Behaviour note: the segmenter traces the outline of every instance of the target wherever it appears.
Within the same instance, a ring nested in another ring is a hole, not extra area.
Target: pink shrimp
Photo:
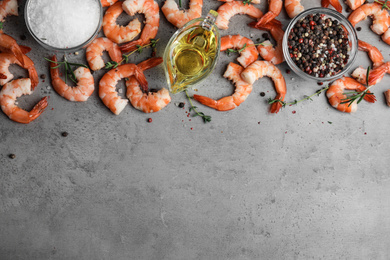
[[[114,61],[118,63],[120,62],[122,58],[122,54],[119,48],[119,46],[107,38],[103,37],[101,37],[96,39],[89,45],[88,46],[86,50],[86,57],[90,68],[94,71],[99,70],[105,66],[104,59],[103,61],[102,55],[104,50],[108,51],[110,58]]]
[[[288,15],[291,19],[305,10],[304,6],[301,4],[300,0],[285,0],[284,4],[285,8],[286,11]]]
[[[389,45],[390,45],[390,27],[381,37],[383,41]]]
[[[241,74],[242,79],[248,83],[252,84],[258,79],[264,76],[268,76],[273,80],[275,88],[277,94],[274,100],[284,101],[285,96],[287,91],[286,84],[285,80],[281,72],[275,65],[270,62],[266,61],[255,61],[244,70]],[[281,102],[275,102],[271,105],[270,112],[273,113],[278,113],[282,106]]]
[[[355,90],[359,92],[365,91],[367,88],[352,78],[348,77],[344,77],[337,80],[332,83],[326,93],[329,102],[333,107],[342,112],[351,113],[357,110],[357,99],[350,104],[348,101],[348,97],[344,93],[344,89],[351,90]],[[377,100],[374,95],[365,95],[364,98],[367,102],[373,103]],[[370,93],[369,91],[366,92]]]
[[[164,14],[164,15],[168,21],[176,27],[179,28],[183,27],[186,23],[193,19],[201,17],[202,14],[203,0],[190,0],[190,7],[187,11],[183,11],[179,9],[175,1],[176,0],[166,0],[164,4],[161,9]]]
[[[4,21],[5,17],[9,15],[19,16],[18,15],[18,5],[17,0],[2,0],[0,4],[0,22]]]
[[[126,85],[127,89],[126,95],[133,107],[145,113],[151,113],[159,111],[165,107],[170,103],[171,99],[169,92],[166,88],[162,88],[156,92],[150,92],[146,93],[142,91],[137,80],[134,76],[131,76],[129,80],[126,81]],[[143,71],[156,66],[163,62],[163,58],[151,58],[136,65]]]
[[[108,7],[112,5],[118,1],[119,0],[101,0],[101,3],[103,7]]]
[[[271,21],[279,15],[282,9],[283,5],[283,1],[281,0],[268,0],[269,7],[269,11],[261,17],[258,21],[256,25],[259,26],[263,26]]]
[[[135,38],[139,34],[141,30],[141,24],[137,18],[133,20],[126,26],[119,26],[116,22],[117,19],[123,11],[122,2],[117,2],[109,7],[105,13],[103,20],[103,29],[104,35],[112,41],[116,43],[123,43],[128,42]]]
[[[378,84],[382,79],[386,73],[390,73],[390,62],[387,62],[372,70],[371,71],[369,74],[369,80],[368,85],[372,86],[373,85]]]
[[[94,90],[94,79],[89,69],[82,67],[77,68],[74,72],[76,79],[78,82],[76,87],[72,87],[68,85],[61,79],[58,66],[55,62],[57,62],[57,58],[53,54],[52,61],[50,64],[51,69],[50,70],[52,86],[59,95],[70,101],[77,101],[81,102],[87,100],[89,96],[91,96]]]
[[[245,68],[250,64],[256,60],[257,60],[259,54],[252,40],[249,39],[240,35],[228,35],[221,38],[221,46],[220,50],[225,51],[229,49],[239,49],[245,48],[241,51],[240,52],[240,57],[236,60]]]
[[[218,12],[218,16],[215,23],[219,29],[223,29],[224,30],[228,29],[229,22],[230,18],[237,14],[245,14],[251,17],[251,18],[258,19],[262,17],[263,13],[257,8],[250,4],[244,4],[243,2],[235,1],[231,1],[233,2],[228,2],[220,6],[217,11]]]
[[[367,52],[370,59],[373,63],[373,68],[374,68],[378,67],[384,63],[384,58],[381,52],[374,46],[367,43],[363,41],[359,40],[358,42],[359,50]],[[366,79],[367,69],[364,68],[360,66],[353,71],[352,76],[354,78],[359,82],[362,84],[366,84]]]
[[[131,17],[137,13],[143,13],[145,16],[145,25],[143,29],[141,34],[140,39],[131,42],[123,45],[120,48],[122,52],[129,52],[137,49],[137,45],[145,45],[149,43],[151,39],[155,38],[157,34],[159,27],[159,19],[160,21],[159,12],[159,6],[155,1],[151,0],[126,0],[122,6],[126,13],[128,13]]]
[[[282,45],[284,34],[282,27],[282,24],[277,20],[275,19],[270,22],[262,26],[256,25],[254,22],[249,24],[250,26],[261,30],[265,30],[269,31],[277,43],[276,49],[273,47],[272,43],[268,40],[264,42],[257,46],[258,51],[260,55],[264,60],[269,61],[276,65],[282,63],[284,60],[283,50]]]
[[[365,3],[366,0],[346,0],[346,4],[353,10],[355,10]]]
[[[11,53],[16,56],[17,60],[22,64],[24,63],[23,53],[22,49],[17,43],[15,39],[8,35],[4,33],[0,32],[0,51],[3,52]]]
[[[27,124],[33,121],[39,117],[48,105],[47,101],[48,97],[43,97],[34,107],[30,112],[25,111],[16,105],[16,99],[23,95],[30,95],[34,89],[31,85],[31,80],[28,78],[23,78],[14,80],[4,85],[0,92],[0,103],[2,111],[12,120],[16,122],[21,123]]]
[[[329,7],[327,6],[332,5],[336,10],[337,11],[340,13],[342,13],[342,7],[339,1],[340,0],[321,0],[321,6],[324,7]]]
[[[116,86],[119,80],[130,77],[134,75],[140,84],[144,91],[148,91],[148,83],[142,71],[138,66],[134,64],[129,63],[121,65],[116,68],[112,69],[103,75],[99,83],[99,96],[103,102],[115,115],[119,115],[128,103],[128,100],[121,98],[118,94],[116,90]]]
[[[219,111],[226,111],[231,110],[237,107],[247,99],[252,90],[252,85],[247,83],[242,79],[240,75],[244,68],[239,65],[234,63],[230,63],[227,68],[223,76],[228,79],[232,81],[235,85],[235,89],[234,94],[230,96],[224,97],[218,100],[214,100],[208,97],[203,96],[194,94],[193,98],[202,104],[215,109]]]
[[[9,66],[12,64],[16,64],[22,67],[27,70],[32,83],[32,87],[34,88],[38,85],[39,81],[38,75],[33,62],[30,58],[23,54],[22,53],[23,63],[22,65],[17,58],[13,54],[9,53],[0,53],[0,74],[2,74],[4,79],[0,79],[0,85],[4,85],[6,83],[10,81],[14,78],[13,74],[9,71]]]
[[[348,19],[351,23],[354,26],[361,21],[365,19],[369,16],[373,18],[373,23],[371,27],[372,31],[379,35],[381,35],[388,30],[390,24],[388,11],[386,10],[382,10],[382,5],[381,5],[377,3],[368,3],[361,6],[355,10],[349,15]]]

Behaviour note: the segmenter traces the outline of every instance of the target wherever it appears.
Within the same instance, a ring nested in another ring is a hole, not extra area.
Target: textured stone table
[[[204,124],[200,118],[188,116],[189,106],[184,93],[172,95],[172,103],[156,114],[143,114],[129,105],[119,116],[115,116],[103,105],[96,92],[85,103],[73,103],[61,98],[50,86],[48,63],[42,59],[53,54],[36,44],[24,26],[22,9],[19,16],[7,18],[4,31],[34,49],[27,55],[35,62],[39,75],[45,75],[32,96],[18,98],[20,106],[29,110],[42,96],[49,96],[49,106],[40,118],[28,125],[16,124],[0,112],[0,259],[235,259],[390,259],[390,219],[389,130],[390,108],[385,105],[383,91],[389,88],[388,77],[372,89],[378,100],[374,105],[363,101],[354,115],[341,113],[330,106],[324,94],[294,106],[284,108],[277,114],[269,114],[267,100],[275,96],[272,81],[266,78],[257,81],[251,94],[241,106],[229,112],[219,112],[194,102],[199,110],[212,117],[212,122]],[[232,94],[233,87],[222,75],[228,63],[238,56],[222,53],[214,73],[190,92],[217,98]],[[288,84],[287,100],[301,99],[305,95],[311,95],[320,88],[316,83],[302,80],[293,73],[286,74],[287,64],[279,64]],[[262,40],[264,32],[249,28],[246,24],[252,20],[246,16],[234,16],[228,29],[221,35],[236,34]],[[359,38],[376,45],[389,61],[389,48],[369,28],[371,19],[360,23]],[[175,29],[162,14],[157,55],[161,56],[165,46]],[[166,87],[163,66],[145,72],[151,88]],[[137,63],[146,59],[151,54],[149,49],[140,54],[132,55],[130,61]],[[222,4],[217,1],[205,1],[203,15]],[[355,65],[371,65],[366,54],[360,52]],[[85,56],[82,50],[78,55],[69,55],[69,60],[85,62]],[[307,8],[321,5],[318,1],[302,1]],[[286,27],[289,20],[283,9],[279,18]],[[94,73],[96,84],[105,71]],[[24,71],[13,66],[16,75],[24,76]],[[264,2],[257,7],[266,12],[268,5]],[[180,102],[187,102],[183,109],[174,104]],[[16,158],[10,159],[8,154],[15,154]],[[20,1],[21,10],[26,1]],[[151,116],[153,123],[146,122]]]

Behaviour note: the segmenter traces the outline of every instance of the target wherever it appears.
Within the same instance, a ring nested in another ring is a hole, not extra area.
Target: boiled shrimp
[[[122,6],[126,13],[128,13],[131,17],[137,13],[143,13],[145,17],[145,25],[142,31],[141,35],[139,39],[123,45],[120,48],[122,52],[129,52],[137,49],[137,45],[144,45],[149,44],[150,40],[155,38],[157,34],[159,27],[159,19],[160,21],[159,12],[159,6],[155,1],[151,0],[126,0]]]
[[[327,6],[332,5],[336,10],[337,11],[341,13],[342,11],[342,7],[339,1],[340,0],[321,0],[321,6],[324,7],[329,7]]]
[[[281,72],[275,65],[270,62],[266,61],[256,61],[248,66],[241,74],[242,79],[248,83],[252,84],[258,79],[264,76],[268,76],[273,80],[275,88],[277,94],[274,100],[284,101],[285,96],[287,91],[286,84],[285,80]],[[281,102],[275,102],[271,105],[270,112],[273,113],[278,113],[282,106]]]
[[[367,18],[368,17],[372,17],[373,19],[373,23],[371,27],[371,30],[376,33],[376,34],[381,35],[387,31],[389,27],[390,23],[389,18],[389,14],[387,10],[386,9],[382,10],[382,5],[381,5],[377,3],[368,3],[361,6],[355,10],[349,15],[348,19],[351,23],[354,26],[361,21]]]
[[[105,63],[102,57],[103,51],[108,51],[108,53],[111,59],[112,60],[118,63],[120,62],[122,58],[122,54],[120,50],[118,45],[107,38],[103,37],[95,39],[90,45],[89,44],[86,50],[86,58],[88,62],[90,68],[94,71],[98,70],[104,67]]]
[[[129,80],[126,81],[126,85],[127,89],[126,95],[133,107],[145,113],[151,113],[156,112],[164,108],[170,103],[171,99],[169,92],[166,88],[162,88],[156,92],[148,92],[146,93],[142,91],[137,80],[134,76],[131,76]],[[163,62],[163,58],[152,58],[138,64],[137,65],[142,71],[156,66]]]
[[[103,102],[115,115],[119,115],[128,103],[128,99],[122,99],[118,94],[116,90],[116,86],[119,80],[130,77],[134,75],[140,84],[144,91],[148,91],[148,84],[146,79],[142,71],[138,66],[134,64],[129,63],[121,65],[116,68],[112,69],[103,75],[99,83],[99,96]]]
[[[365,3],[366,0],[346,0],[346,4],[353,10],[355,10]]]
[[[367,43],[363,41],[359,40],[358,43],[359,50],[366,52],[373,63],[373,68],[374,68],[378,67],[384,63],[384,58],[381,52],[374,46]],[[362,84],[366,84],[366,79],[367,69],[364,68],[360,66],[360,67],[356,68],[351,75],[355,79]]]
[[[18,5],[17,0],[2,0],[0,4],[0,22],[4,21],[5,17],[9,15],[19,16],[18,15]]]
[[[389,45],[390,45],[390,27],[381,37],[383,41]]]
[[[12,53],[15,57],[16,55],[17,60],[22,64],[24,63],[23,52],[21,47],[19,46],[14,38],[4,33],[0,32],[0,50],[1,52]]]
[[[389,89],[384,92],[384,93],[386,101],[387,106],[389,106],[390,108],[390,89]]]
[[[240,35],[226,35],[228,36],[223,36],[221,39],[221,46],[220,50],[222,51],[226,51],[228,49],[236,49],[241,50],[239,49],[245,48],[241,51],[240,52],[240,57],[236,60],[245,68],[250,64],[256,60],[257,60],[259,54],[252,40],[249,39]]]
[[[217,11],[218,12],[218,16],[215,23],[219,29],[223,29],[224,30],[228,29],[229,22],[230,18],[237,14],[245,14],[251,17],[251,18],[258,19],[262,17],[263,13],[257,8],[250,4],[244,4],[243,2],[235,1],[231,1],[233,2],[228,2],[220,6]]]
[[[258,26],[262,26],[268,23],[278,16],[280,13],[282,9],[283,5],[283,1],[281,0],[268,0],[269,10],[266,14],[259,19],[256,25]]]
[[[47,101],[48,97],[42,98],[34,107],[30,112],[25,111],[16,105],[16,99],[23,95],[30,95],[34,89],[31,85],[31,80],[28,78],[23,78],[14,80],[4,85],[0,92],[0,103],[2,111],[12,120],[16,122],[27,124],[33,121],[39,117],[48,105]]]
[[[258,51],[260,55],[264,60],[269,61],[276,65],[282,63],[284,60],[283,50],[282,45],[284,34],[282,27],[282,24],[277,20],[275,19],[270,22],[264,25],[258,25],[254,22],[249,24],[251,26],[257,28],[261,30],[265,30],[269,31],[277,43],[276,49],[272,44],[269,40],[263,42],[257,46]]]
[[[386,73],[390,73],[390,62],[387,62],[372,70],[371,71],[369,74],[369,80],[368,85],[374,85],[379,83],[383,78]]]
[[[285,8],[286,11],[288,15],[291,19],[293,18],[305,10],[304,6],[302,5],[300,0],[285,0],[284,4]]]
[[[189,9],[185,11],[183,11],[179,9],[177,4],[176,4],[175,0],[166,0],[164,4],[161,9],[164,15],[168,21],[176,27],[179,28],[183,27],[183,25],[193,19],[201,17],[202,14],[203,0],[190,0]]]
[[[55,55],[54,55],[50,64],[51,69],[50,70],[52,86],[57,93],[66,99],[70,101],[86,101],[92,94],[94,90],[94,79],[89,69],[82,67],[77,68],[74,72],[75,77],[78,82],[76,87],[72,87],[66,84],[60,77],[59,69],[57,63],[56,65],[57,59]]]
[[[117,2],[109,7],[105,13],[103,20],[103,29],[104,35],[112,41],[116,43],[123,43],[128,42],[135,38],[139,34],[141,30],[141,24],[137,18],[133,20],[126,26],[121,26],[116,23],[117,19],[123,11],[122,2]]]
[[[326,93],[326,95],[331,106],[342,112],[351,113],[357,111],[357,104],[358,100],[353,101],[351,105],[349,102],[345,103],[348,99],[347,95],[345,94],[345,90],[354,90],[360,92],[367,90],[364,86],[352,78],[348,77],[344,77],[337,80],[332,83]],[[373,103],[377,100],[374,95],[365,95],[364,98],[367,102]],[[370,93],[369,91],[366,92]]]
[[[218,100],[214,100],[208,97],[203,96],[194,94],[193,98],[202,104],[215,109],[219,111],[226,111],[231,110],[237,107],[247,99],[252,90],[252,85],[244,81],[240,76],[244,68],[239,65],[234,63],[230,63],[227,68],[223,76],[228,79],[232,81],[235,85],[235,89],[234,94],[230,96],[224,97]]]
[[[112,5],[118,1],[119,0],[101,0],[101,3],[103,7],[108,7]]]
[[[259,0],[253,0],[251,1],[250,2],[250,3],[255,4],[259,4],[262,2]],[[219,0],[217,1],[226,2],[232,2],[236,0]]]
[[[23,64],[19,62],[19,60],[13,54],[9,53],[0,53],[0,74],[2,74],[4,79],[0,79],[0,85],[4,85],[6,83],[11,81],[14,77],[14,76],[9,70],[9,66],[12,64],[16,64],[27,70],[32,83],[32,87],[34,88],[38,85],[39,81],[38,75],[33,62],[30,58],[23,54],[22,55],[23,60]]]

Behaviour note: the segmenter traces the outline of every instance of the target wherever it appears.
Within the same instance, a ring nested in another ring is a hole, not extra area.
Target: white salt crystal
[[[50,46],[58,48],[70,48],[78,46],[88,40],[95,32],[99,23],[100,17],[100,12],[99,3],[95,0],[30,0],[30,1],[27,11],[27,17],[32,31],[37,37]]]

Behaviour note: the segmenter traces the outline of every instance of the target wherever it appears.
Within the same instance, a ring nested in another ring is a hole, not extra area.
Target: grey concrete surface
[[[114,116],[103,104],[96,93],[85,103],[72,103],[62,98],[50,88],[48,65],[42,58],[54,54],[38,46],[27,32],[21,9],[20,16],[7,18],[4,31],[34,49],[28,55],[35,63],[39,74],[46,75],[32,95],[18,99],[20,106],[29,110],[43,96],[49,96],[49,107],[40,118],[28,125],[16,124],[0,112],[0,259],[241,259],[390,259],[390,219],[389,130],[390,108],[385,105],[383,91],[389,87],[388,77],[372,89],[378,100],[374,105],[363,101],[355,114],[344,114],[330,107],[324,94],[295,106],[287,107],[277,114],[269,114],[267,100],[275,95],[271,79],[261,79],[255,83],[253,92],[241,106],[229,112],[219,112],[196,103],[200,111],[212,116],[212,122],[204,124],[200,118],[188,116],[188,101],[183,93],[172,96],[172,103],[156,114],[143,114],[129,105],[119,116]],[[199,84],[191,92],[218,98],[232,94],[233,87],[222,75],[228,63],[237,58],[222,53],[217,67],[209,79]],[[292,73],[286,74],[287,64],[278,65],[288,82],[287,100],[299,99],[321,88],[314,82],[304,81]],[[265,32],[248,28],[247,23],[252,20],[245,16],[234,16],[224,35],[240,33],[255,40]],[[389,61],[390,49],[369,28],[371,19],[360,23],[359,38],[376,45]],[[165,45],[175,30],[161,13],[158,54],[162,55]],[[163,69],[160,65],[146,73],[151,88],[166,87]],[[138,63],[150,56],[150,49],[133,56],[130,61]],[[216,1],[205,1],[203,15],[222,4]],[[370,66],[367,55],[360,53],[356,65]],[[69,60],[85,62],[84,51],[71,56]],[[320,1],[301,1],[307,8],[318,6]],[[283,10],[279,17],[285,28],[289,20]],[[95,73],[96,86],[104,72]],[[174,105],[179,102],[187,102],[184,109]],[[258,7],[265,12],[267,5],[264,1]],[[15,74],[25,75],[15,67]],[[8,154],[16,154],[16,159],[10,159]],[[65,131],[69,133],[66,138],[60,134]],[[22,9],[25,1],[19,1]],[[259,96],[264,90],[266,97]],[[153,123],[146,122],[151,116]]]

